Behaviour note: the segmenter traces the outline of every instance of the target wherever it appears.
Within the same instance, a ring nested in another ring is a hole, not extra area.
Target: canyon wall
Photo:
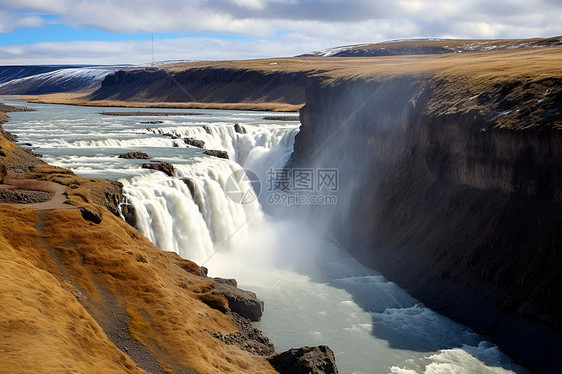
[[[291,167],[339,168],[338,206],[313,207],[309,212],[359,260],[401,286],[428,306],[488,336],[516,361],[537,372],[556,372],[562,364],[559,353],[562,349],[562,281],[560,277],[562,259],[562,79],[500,78],[490,82],[467,79],[460,81],[421,75],[400,75],[376,79],[313,80],[306,92],[306,105],[301,111],[302,130],[297,137]]]
[[[150,69],[119,71],[106,77],[99,89],[91,95],[91,100],[108,100],[154,102],[189,102],[222,103],[275,102],[290,104],[302,104],[304,100],[304,92],[307,80],[307,72],[270,72],[239,68],[191,68],[179,71],[159,69]]]

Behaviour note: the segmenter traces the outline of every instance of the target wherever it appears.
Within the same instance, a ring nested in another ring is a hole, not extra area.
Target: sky
[[[142,64],[152,62],[153,52],[155,61],[182,60],[232,60],[292,56],[337,46],[416,38],[459,38],[470,39],[552,37],[562,35],[562,0],[377,0],[97,0],[0,0],[0,65],[30,64]]]

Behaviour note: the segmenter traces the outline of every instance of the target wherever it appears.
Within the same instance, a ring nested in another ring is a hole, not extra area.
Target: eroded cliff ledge
[[[304,101],[304,91],[307,80],[307,73],[302,71],[284,72],[272,72],[234,67],[229,68],[223,67],[196,67],[178,70],[172,68],[162,69],[145,69],[121,71],[108,75],[104,80],[101,87],[88,98],[94,101],[106,100],[117,101],[162,102],[172,103],[176,102],[221,103],[279,103],[293,105],[301,105]]]
[[[309,212],[331,229],[333,235],[362,262],[379,271],[430,307],[488,336],[515,360],[535,371],[545,373],[559,370],[562,360],[558,353],[562,350],[562,182],[562,69],[558,66],[541,65],[540,57],[534,62],[480,58],[443,69],[419,67],[417,73],[397,68],[396,73],[334,79],[330,77],[315,79],[306,92],[306,105],[301,111],[302,130],[297,137],[291,166],[339,168],[338,206],[318,207]]]

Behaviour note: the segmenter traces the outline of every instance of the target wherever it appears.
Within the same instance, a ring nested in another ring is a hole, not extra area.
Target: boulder
[[[275,355],[269,359],[270,364],[281,374],[337,374],[338,372],[333,351],[327,346],[318,346],[312,347],[306,346],[304,347],[291,349],[285,352]]]
[[[129,203],[125,202],[120,204],[120,212],[125,221],[126,222],[131,226],[136,228],[137,220],[136,215],[136,211],[134,207],[134,206]]]
[[[237,287],[237,283],[235,279],[214,278],[214,287],[213,294],[224,295],[228,301],[229,305],[231,311],[236,313],[243,317],[253,321],[260,321],[264,308],[264,304],[262,300],[258,299],[255,293],[248,291],[242,290]]]
[[[85,207],[81,207],[80,210],[82,217],[86,220],[94,223],[97,224],[101,223],[102,218],[100,213]]]
[[[190,137],[186,138],[183,139],[183,140],[186,145],[188,145],[200,148],[204,148],[205,144],[205,142],[201,140],[200,140]]]
[[[124,200],[123,189],[123,184],[117,181],[108,181],[104,191],[104,196],[103,205],[112,213],[116,216],[120,218],[120,203]]]
[[[149,163],[143,163],[142,168],[155,170],[163,172],[169,176],[174,177],[175,175],[175,171],[173,166],[171,163],[158,161],[153,161]]]
[[[118,158],[129,159],[151,159],[151,158],[147,153],[143,152],[127,152],[129,153],[124,153],[119,155]]]
[[[226,151],[216,150],[207,150],[203,152],[203,153],[207,155],[225,159],[229,159],[229,156],[227,152]]]
[[[237,123],[234,126],[235,133],[236,132],[242,134],[247,134],[247,132],[246,128],[241,125]]]

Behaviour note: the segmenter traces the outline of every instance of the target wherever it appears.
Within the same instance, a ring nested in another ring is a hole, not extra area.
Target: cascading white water
[[[317,235],[318,227],[298,220],[286,221],[264,214],[258,200],[239,205],[228,193],[232,183],[241,190],[248,188],[248,181],[228,179],[241,165],[256,172],[264,185],[267,168],[281,168],[291,155],[297,124],[263,120],[266,113],[219,111],[192,111],[200,115],[192,117],[162,117],[162,125],[148,130],[143,118],[100,116],[101,108],[90,108],[38,105],[36,113],[13,113],[6,129],[20,135],[21,142],[31,142],[49,163],[70,168],[80,175],[118,179],[124,183],[126,196],[136,209],[138,229],[161,249],[170,250],[209,267],[210,274],[237,278],[241,286],[256,292],[266,305],[263,319],[257,325],[275,344],[279,351],[297,346],[327,344],[334,350],[340,373],[404,374],[421,373],[525,373],[524,369],[515,365],[494,346],[478,335],[425,307],[393,283],[359,264],[339,248]],[[142,160],[119,159],[116,154],[143,150],[155,159],[173,163],[177,176],[171,178],[160,172],[141,169]],[[192,137],[206,142],[205,148],[228,150],[231,161],[204,155],[201,149],[184,146],[183,137]],[[234,131],[234,122],[243,125],[248,133],[241,134]],[[180,136],[176,140],[162,134]]]
[[[145,131],[151,133],[171,135],[180,138],[193,138],[205,142],[205,148],[212,149],[226,150],[231,159],[244,166],[252,153],[259,152],[259,153],[268,152],[269,150],[281,147],[290,149],[294,143],[294,139],[299,130],[295,125],[280,125],[274,127],[261,125],[243,127],[246,133],[237,133],[232,125],[227,123],[206,124],[201,123],[197,125],[177,127],[166,127],[150,128]]]
[[[137,228],[159,248],[164,250],[173,251],[183,257],[201,260],[206,258],[213,252],[213,241],[205,221],[199,213],[199,208],[189,196],[190,192],[187,186],[181,180],[168,178],[162,173],[154,173],[133,177],[130,182],[124,180],[127,199],[135,208],[137,217]]]
[[[250,189],[248,181],[232,178],[242,167],[237,162],[206,156],[199,156],[192,159],[189,164],[175,164],[176,178],[172,178],[162,175],[145,175],[122,181],[125,185],[124,193],[128,200],[137,210],[137,221],[138,229],[161,249],[176,252],[182,256],[204,264],[213,254],[215,250],[230,250],[238,247],[247,240],[249,232],[263,221],[263,213],[257,200],[249,201],[243,204],[229,197],[227,182],[236,183],[237,190],[246,191]],[[237,160],[251,160],[253,167],[263,167],[268,162],[260,162],[262,158],[275,160],[282,166],[287,162],[298,128],[289,125],[277,126],[248,126],[246,135],[235,132],[233,127],[226,124],[201,125],[200,126],[168,127],[146,130],[160,134],[171,134],[175,137],[194,137],[205,142],[207,148],[225,149]],[[182,179],[189,179],[193,189],[193,195],[186,184]]]

